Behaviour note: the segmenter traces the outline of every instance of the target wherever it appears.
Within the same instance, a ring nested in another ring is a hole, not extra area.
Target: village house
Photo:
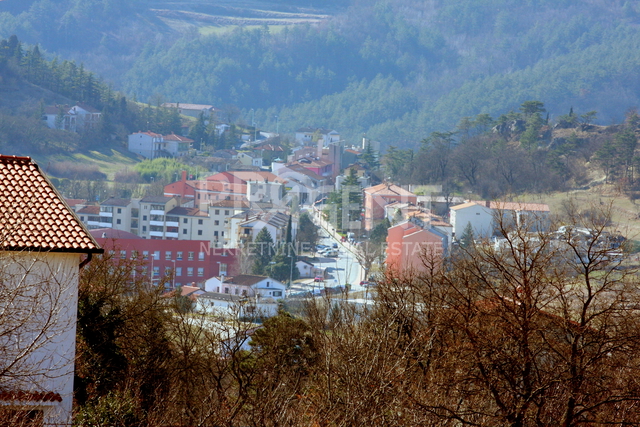
[[[174,134],[173,133],[165,136],[152,132],[148,131],[146,132],[138,132],[128,136],[128,150],[134,153],[142,156],[148,159],[154,159],[160,157],[179,157],[188,154],[194,141],[192,139]]]
[[[102,113],[98,110],[84,103],[78,103],[73,106],[63,105],[46,106],[44,109],[44,114],[42,118],[46,123],[49,128],[64,130],[72,132],[82,132],[88,130],[97,128],[100,122]]]
[[[34,162],[28,157],[0,156],[0,280],[2,284],[0,292],[0,362],[0,419],[7,425],[23,425],[27,422],[37,425],[50,426],[72,425],[72,412],[76,324],[80,269],[102,250]]]
[[[380,220],[384,219],[385,215],[385,206],[392,203],[397,202],[417,204],[417,196],[409,191],[397,185],[389,183],[383,183],[378,185],[364,189],[364,226],[365,230],[370,231],[376,224]]]
[[[469,201],[450,208],[450,222],[453,227],[454,235],[458,241],[470,223],[474,238],[488,238],[494,235],[496,230],[496,221],[499,217],[504,227],[508,227],[516,225],[523,226],[531,230],[546,231],[549,225],[549,207],[545,204],[514,202],[488,201]]]
[[[235,276],[222,276],[212,277],[206,280],[204,287],[204,291],[240,296],[259,299],[263,298],[284,299],[286,292],[286,285],[270,277],[254,275],[239,275]]]
[[[205,119],[210,120],[216,118],[217,114],[220,110],[211,105],[201,104],[179,103],[173,103],[169,102],[167,103],[163,103],[161,107],[168,108],[174,108],[178,110],[178,113],[187,116],[197,118],[202,114]]]

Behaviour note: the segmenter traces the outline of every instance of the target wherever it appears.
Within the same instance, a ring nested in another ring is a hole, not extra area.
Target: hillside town
[[[323,295],[330,291],[349,289],[354,295],[370,287],[385,270],[400,273],[425,271],[425,257],[431,258],[434,265],[442,266],[459,245],[471,240],[499,246],[501,238],[497,218],[519,224],[533,222],[548,233],[550,209],[546,204],[517,201],[506,202],[468,199],[446,195],[433,188],[396,184],[382,177],[372,165],[379,163],[380,144],[364,137],[359,145],[347,144],[336,130],[310,127],[297,129],[292,144],[284,145],[278,133],[253,130],[242,135],[238,144],[232,148],[207,153],[216,168],[193,175],[184,170],[164,186],[163,195],[128,198],[107,197],[99,202],[67,198],[68,204],[99,244],[119,259],[142,260],[141,274],[169,292],[178,291],[192,300],[194,309],[210,313],[215,306],[222,312],[245,298],[252,298],[252,308],[267,316],[276,314],[278,302],[303,295]],[[206,147],[194,148],[194,140],[186,136],[142,131],[128,135],[128,149],[143,159],[172,158],[205,154]],[[274,278],[268,265],[257,276],[252,260],[256,253],[272,252],[270,259],[287,244],[292,247],[284,268]],[[195,118],[214,120],[219,110],[211,105],[167,103],[163,107],[179,109],[180,114]],[[312,241],[297,238],[301,213],[307,215],[321,231],[320,239]],[[270,289],[238,284],[261,281],[272,283]],[[62,122],[74,123],[72,118],[84,111],[74,107]],[[220,124],[215,126],[220,136],[228,131],[230,125]],[[269,248],[260,240],[265,230],[269,236]],[[383,236],[373,239],[376,227]]]

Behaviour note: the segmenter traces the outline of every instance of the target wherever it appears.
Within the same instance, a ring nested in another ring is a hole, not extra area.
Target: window
[[[183,235],[186,235],[187,233],[187,229],[183,229]]]
[[[227,275],[227,264],[225,263],[220,263],[219,266],[219,275]]]
[[[155,232],[162,232],[164,231],[164,227],[162,226],[155,225],[151,225],[150,227],[150,231]]]
[[[227,287],[224,288],[224,293],[227,294],[229,293],[229,288]]]
[[[176,255],[176,259],[178,260],[182,260],[183,258],[183,253],[182,251],[178,251]]]
[[[204,261],[205,259],[205,253],[203,252],[199,252],[198,256],[198,260],[200,261]]]
[[[134,250],[131,253],[131,259],[134,260],[138,259],[139,253],[138,255],[138,251]]]
[[[188,219],[186,218],[185,219],[184,217],[183,222],[185,225],[188,221]]]
[[[215,215],[219,215],[220,214],[220,210],[216,209],[215,211]]]
[[[84,216],[80,216],[81,221],[83,221],[84,223],[85,219]]]
[[[154,251],[153,255],[153,259],[155,260],[159,260],[160,258],[160,251]]]
[[[270,287],[270,282],[267,282],[266,285],[267,288]]]
[[[214,231],[214,237],[217,237],[218,235],[218,231]]]
[[[182,274],[182,267],[176,267],[175,275],[177,276],[181,276]]]
[[[219,225],[219,221],[217,220],[215,220],[214,223],[215,226],[218,226]]]
[[[239,294],[239,290],[240,289],[236,288],[233,290],[235,291],[235,295],[238,295]]]
[[[198,277],[203,277],[204,275],[204,268],[200,267],[199,269],[198,267],[197,273]]]
[[[121,224],[121,219],[117,219],[116,222],[116,224]]]
[[[229,214],[229,210],[225,210],[224,213],[225,211],[225,216],[228,216]]]
[[[193,272],[194,272],[192,267],[188,267],[187,270],[187,276],[193,276]]]
[[[170,251],[166,251],[165,254],[165,260],[171,260],[172,258],[172,252]]]
[[[197,234],[200,236],[203,234],[202,230],[198,230]]]
[[[202,225],[203,224],[203,220],[202,219],[198,219],[198,225]]]
[[[189,261],[193,261],[194,259],[194,252],[190,252],[192,251],[188,252],[188,259]]]
[[[143,251],[143,258],[144,260],[148,260],[149,256],[149,251]]]
[[[134,218],[138,218],[139,216],[139,209],[137,208],[132,208],[131,211],[131,216]]]
[[[142,229],[143,232],[146,232],[147,230],[147,226],[143,226]]]
[[[127,254],[126,250],[121,250],[120,253],[120,258],[122,259],[126,259],[126,254]]]
[[[147,221],[147,215],[143,215],[143,221]]]
[[[166,221],[169,222],[179,222],[179,217],[175,216],[166,216]]]
[[[274,291],[273,294],[274,297],[281,297],[282,295],[282,291]]]
[[[122,209],[121,208],[117,208],[117,213],[120,214],[122,213]]]
[[[222,235],[224,238],[224,233],[226,232],[222,231],[221,233],[221,237]]]
[[[154,266],[153,269],[153,276],[159,276],[160,268],[159,266]]]

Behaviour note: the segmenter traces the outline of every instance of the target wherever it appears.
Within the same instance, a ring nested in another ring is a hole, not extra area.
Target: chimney
[[[187,171],[185,170],[183,170],[181,174],[181,180],[182,182],[186,182],[187,175]]]

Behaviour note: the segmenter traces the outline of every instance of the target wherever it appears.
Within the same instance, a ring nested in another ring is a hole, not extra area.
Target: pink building
[[[447,246],[447,241],[446,236],[434,229],[425,229],[410,221],[407,221],[390,228],[389,227],[387,239],[387,256],[386,260],[387,268],[401,274],[409,274],[413,272],[423,272],[434,268],[438,269],[442,262]]]
[[[417,204],[417,196],[409,191],[390,183],[385,183],[364,189],[364,207],[365,211],[364,222],[364,226],[366,230],[371,230],[375,225],[376,221],[382,220],[385,216],[385,206],[394,202]]]

